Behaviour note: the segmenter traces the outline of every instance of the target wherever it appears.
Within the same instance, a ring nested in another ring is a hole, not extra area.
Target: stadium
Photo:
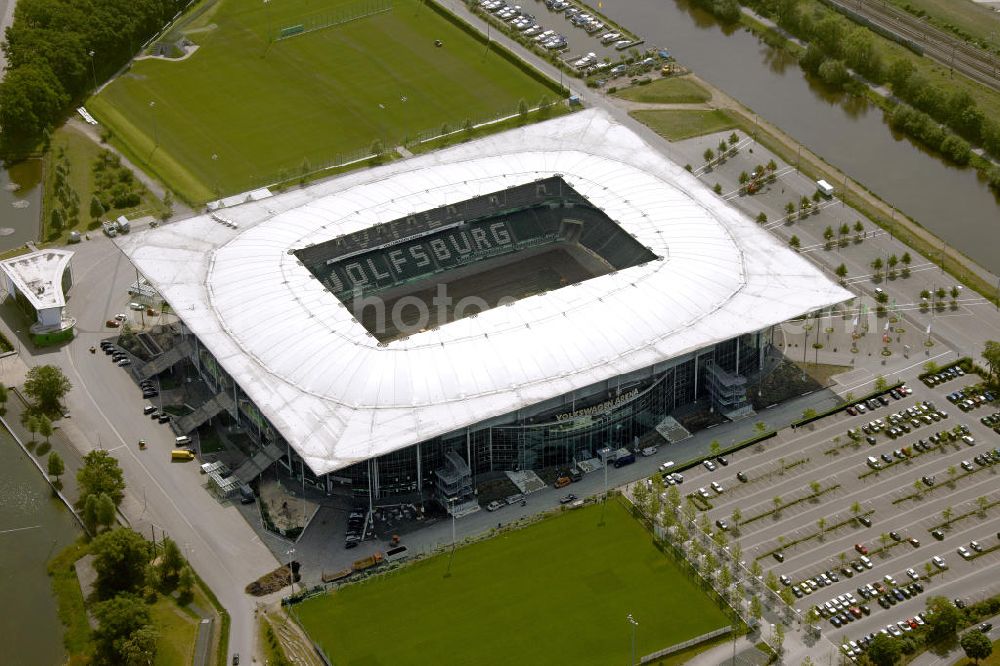
[[[731,419],[750,415],[745,379],[760,370],[774,325],[851,298],[845,291],[602,111],[589,110],[272,196],[121,238],[120,247],[182,321],[176,347],[138,371],[147,376],[187,357],[217,395],[193,415],[174,424],[183,431],[223,410],[252,437],[256,450],[235,474],[248,481],[275,462],[320,490],[347,486],[355,495],[381,500],[420,496],[447,499],[455,511],[474,505],[477,479],[505,471],[547,469],[597,457],[599,450],[674,439],[672,412],[699,399]]]

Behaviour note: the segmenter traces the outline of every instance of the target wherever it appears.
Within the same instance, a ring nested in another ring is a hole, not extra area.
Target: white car
[[[713,490],[718,494],[720,494],[724,492],[724,487],[720,484],[717,482],[713,481],[710,485],[712,489]]]
[[[704,466],[708,471],[714,471],[716,468],[715,464],[710,460],[706,460],[702,462]]]
[[[932,561],[934,565],[943,570],[948,568],[947,564],[943,558],[939,556],[933,556]]]
[[[706,489],[702,487],[703,488],[699,488],[697,492],[699,496],[700,496],[706,500],[710,498],[710,495]]]
[[[916,573],[914,569],[910,568],[905,572],[908,577],[915,581],[919,579],[919,575]]]
[[[958,554],[965,559],[968,560],[972,558],[972,552],[963,546],[959,546],[957,550]]]

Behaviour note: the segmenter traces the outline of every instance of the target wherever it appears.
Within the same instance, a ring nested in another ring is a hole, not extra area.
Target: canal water
[[[1000,274],[1000,201],[973,169],[955,168],[890,131],[879,108],[843,95],[831,95],[809,81],[792,57],[770,47],[745,29],[725,30],[709,15],[681,0],[604,0],[601,11],[614,20],[640,33],[648,45],[664,48],[703,79],[721,89],[900,210],[992,272]]]
[[[20,162],[11,166],[7,169],[0,168],[0,252],[22,246],[25,242],[38,240],[42,188],[41,183],[41,160],[34,159]]]
[[[62,630],[45,565],[52,555],[68,545],[80,534],[77,524],[67,509],[52,496],[48,485],[5,429],[0,428],[0,591],[4,609],[0,616],[0,642],[3,652],[0,663],[21,666],[52,666],[65,662],[65,655],[62,645]]]

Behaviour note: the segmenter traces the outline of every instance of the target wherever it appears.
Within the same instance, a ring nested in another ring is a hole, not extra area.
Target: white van
[[[185,435],[183,436],[179,436],[175,438],[175,443],[178,447],[187,445],[191,444],[192,440],[189,436]]]

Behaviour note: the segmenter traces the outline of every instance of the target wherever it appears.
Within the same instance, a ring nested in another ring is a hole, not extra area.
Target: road
[[[74,285],[68,297],[68,310],[78,317],[77,339],[61,348],[34,349],[26,337],[21,339],[21,356],[27,365],[54,364],[62,368],[74,387],[65,399],[71,416],[59,424],[82,451],[104,448],[117,458],[125,474],[128,490],[121,508],[133,528],[150,538],[155,527],[157,539],[165,532],[179,544],[193,566],[231,615],[230,650],[248,658],[255,653],[254,600],[242,591],[247,584],[279,564],[234,507],[221,505],[207,492],[196,464],[171,464],[169,453],[174,435],[168,426],[156,424],[140,415],[144,404],[137,386],[125,371],[114,366],[106,355],[89,353],[89,347],[110,334],[102,322],[125,309],[127,285],[135,280],[134,268],[112,243],[101,235],[92,239],[74,247],[73,270]],[[135,442],[145,438],[149,448],[140,452]],[[0,323],[9,337],[13,338],[6,321]]]
[[[0,36],[5,35],[7,27],[11,25],[13,19],[13,15],[17,0],[0,0]],[[2,80],[5,72],[7,62],[6,53],[0,48],[0,80]]]

